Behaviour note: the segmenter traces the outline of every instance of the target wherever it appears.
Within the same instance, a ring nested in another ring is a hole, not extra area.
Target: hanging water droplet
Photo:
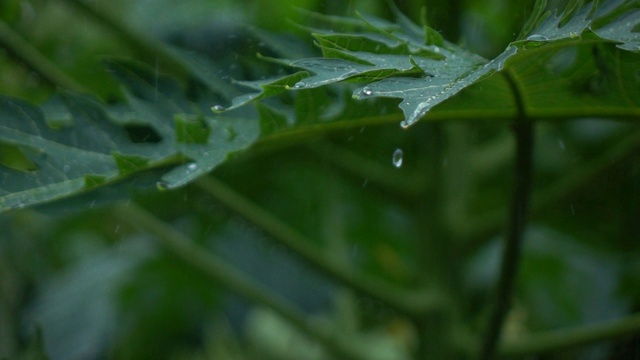
[[[392,157],[392,161],[393,165],[397,168],[399,168],[402,166],[403,160],[403,151],[399,148],[395,150]]]
[[[220,105],[216,105],[212,107],[212,110],[215,112],[222,112],[226,110],[226,108],[224,106]]]
[[[362,90],[362,94],[366,96],[369,96],[373,94],[373,91],[368,87],[364,87]]]
[[[197,163],[191,163],[187,165],[187,169],[190,171],[193,171],[197,170],[198,167]]]
[[[295,83],[293,87],[294,88],[303,88],[307,86],[308,85],[304,82],[302,81],[298,81],[300,82]]]
[[[538,34],[532,34],[525,39],[528,41],[535,41],[537,42],[546,41],[550,40],[546,36]]]
[[[403,120],[402,122],[401,120],[400,127],[405,130],[409,128],[410,125],[407,120]]]

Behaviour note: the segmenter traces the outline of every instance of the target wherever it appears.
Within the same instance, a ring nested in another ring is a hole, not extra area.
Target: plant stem
[[[384,283],[323,254],[321,250],[312,245],[312,241],[300,233],[216,179],[211,177],[204,177],[195,181],[199,187],[226,206],[256,225],[271,236],[273,240],[283,244],[325,274],[355,290],[382,302],[400,312],[411,317],[425,314],[445,306],[446,302],[440,295],[428,292],[411,291]]]
[[[145,210],[135,204],[128,204],[117,209],[114,213],[120,220],[155,236],[161,243],[178,257],[214,280],[220,283],[253,302],[267,307],[290,322],[296,327],[318,340],[336,355],[346,359],[362,359],[359,355],[342,341],[323,329],[312,325],[303,314],[294,308],[284,299],[258,284],[206,249],[194,244],[190,239],[167,224],[161,221]]]
[[[0,47],[4,48],[8,54],[23,64],[28,68],[39,75],[47,83],[54,87],[60,87],[69,90],[79,92],[85,91],[83,86],[78,83],[63,72],[53,63],[32,46],[20,36],[13,31],[8,25],[0,20]]]
[[[619,338],[626,335],[636,334],[640,334],[640,314],[633,314],[624,318],[571,329],[557,330],[524,336],[522,338],[505,341],[501,344],[499,354],[504,357],[523,357],[546,352],[553,352],[562,349],[580,346],[602,341]]]
[[[504,74],[511,87],[515,97],[519,115],[513,125],[516,143],[515,170],[514,186],[504,249],[502,257],[502,261],[493,310],[488,327],[485,333],[480,355],[480,360],[489,360],[494,358],[505,318],[510,307],[512,295],[517,274],[524,232],[528,215],[530,201],[533,166],[533,140],[534,124],[527,116],[522,94],[516,80],[507,70]]]

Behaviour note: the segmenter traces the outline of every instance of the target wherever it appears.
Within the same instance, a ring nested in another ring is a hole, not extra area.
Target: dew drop
[[[293,87],[293,88],[297,88],[297,89],[306,87],[308,85],[304,82],[302,81],[298,81],[300,82],[295,83]]]
[[[212,107],[212,110],[215,112],[222,112],[226,110],[226,108],[224,106],[220,105],[216,105]]]
[[[399,168],[402,166],[403,162],[403,151],[399,148],[395,150],[392,157],[392,161],[393,165],[397,168]]]
[[[193,171],[197,170],[198,167],[197,163],[191,163],[187,165],[187,169],[190,171]]]
[[[369,96],[373,94],[373,91],[368,87],[364,87],[362,90],[362,94],[366,96]]]
[[[539,42],[542,41],[546,41],[550,40],[546,36],[538,34],[532,34],[525,39],[528,41],[535,41]]]
[[[409,128],[410,125],[407,120],[403,120],[402,122],[401,120],[400,127],[405,130]]]

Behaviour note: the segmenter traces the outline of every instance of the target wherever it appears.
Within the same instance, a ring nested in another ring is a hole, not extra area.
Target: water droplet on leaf
[[[197,163],[191,163],[187,165],[187,169],[190,171],[193,171],[197,170],[198,167]]]
[[[532,34],[525,39],[528,41],[534,41],[538,42],[543,41],[547,41],[549,40],[546,36],[538,34]]]
[[[295,83],[293,87],[294,88],[303,88],[307,86],[308,85],[304,82],[302,81],[298,81],[300,82]]]
[[[400,126],[401,128],[406,130],[407,129],[408,129],[410,125],[407,121],[408,120],[403,120],[402,122],[401,120]]]
[[[216,105],[212,107],[212,110],[215,112],[222,112],[226,110],[226,108],[224,106],[220,105]]]
[[[403,153],[402,149],[399,148],[395,150],[392,157],[392,161],[393,165],[397,168],[399,168],[402,166],[403,160]]]
[[[373,91],[368,87],[364,87],[362,90],[362,94],[366,96],[369,96],[373,94]]]

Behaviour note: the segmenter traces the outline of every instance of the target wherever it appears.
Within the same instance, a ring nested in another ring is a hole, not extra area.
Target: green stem
[[[114,212],[121,221],[155,236],[163,245],[188,264],[194,267],[206,275],[253,302],[267,307],[290,322],[296,327],[320,341],[335,354],[347,359],[362,359],[354,350],[348,347],[344,342],[320,328],[311,324],[304,315],[291,306],[287,301],[250,279],[228,264],[222,259],[203,248],[194,244],[190,239],[167,224],[161,221],[145,210],[133,203],[119,208]]]
[[[486,360],[493,359],[496,353],[497,345],[501,335],[503,324],[510,307],[518,268],[522,244],[529,208],[533,167],[533,138],[534,126],[532,121],[527,117],[521,91],[518,86],[517,82],[509,72],[503,72],[510,84],[515,97],[519,115],[513,126],[516,142],[515,175],[514,186],[504,251],[502,257],[500,276],[496,290],[496,296],[494,302],[494,307],[484,339],[480,354],[480,360]]]
[[[213,197],[257,226],[270,235],[272,239],[284,245],[307,261],[317,269],[336,280],[357,291],[380,301],[400,312],[410,316],[419,316],[445,306],[446,302],[439,295],[428,292],[409,291],[377,280],[332,258],[327,257],[315,246],[311,240],[233,190],[218,180],[211,177],[203,177],[196,181],[198,186]]]
[[[23,64],[28,68],[39,75],[47,83],[54,87],[60,87],[69,90],[79,92],[85,91],[84,87],[68,76],[63,72],[54,64],[9,27],[9,26],[0,20],[0,47],[4,48],[8,54]]]
[[[525,357],[537,354],[556,351],[568,348],[582,346],[598,342],[615,339],[634,334],[640,334],[640,314],[633,314],[621,319],[604,322],[572,329],[557,330],[536,334],[528,335],[521,338],[505,341],[501,344],[499,354],[504,357]]]

